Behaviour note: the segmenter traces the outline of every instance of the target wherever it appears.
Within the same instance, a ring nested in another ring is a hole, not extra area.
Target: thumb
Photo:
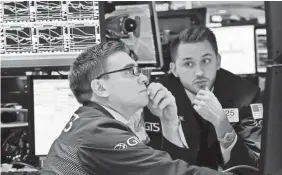
[[[205,86],[204,90],[209,91],[210,91],[208,86]]]
[[[147,105],[148,108],[151,109],[153,105],[153,101],[151,100],[150,99]]]

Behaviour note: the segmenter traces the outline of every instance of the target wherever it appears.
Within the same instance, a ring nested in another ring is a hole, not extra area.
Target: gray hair
[[[70,89],[71,89],[78,102],[82,104],[89,101],[92,97],[91,81],[98,77],[100,75],[106,72],[107,68],[107,58],[111,55],[115,53],[120,51],[128,53],[128,49],[122,42],[114,41],[110,41],[108,42],[104,42],[96,45],[88,49],[79,55],[73,63],[70,69],[69,80]],[[103,78],[107,78],[106,74]]]

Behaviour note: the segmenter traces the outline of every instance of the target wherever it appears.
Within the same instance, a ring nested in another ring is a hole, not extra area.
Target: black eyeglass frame
[[[102,76],[118,72],[120,72],[128,70],[130,70],[131,68],[132,72],[131,70],[132,75],[139,76],[141,73],[141,68],[140,68],[137,66],[131,66],[133,67],[122,68],[124,69],[119,69],[117,70],[104,73],[98,76],[96,79],[100,79]],[[134,69],[135,68],[137,69]]]

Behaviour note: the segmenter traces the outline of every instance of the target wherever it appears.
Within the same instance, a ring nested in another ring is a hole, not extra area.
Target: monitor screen
[[[93,1],[1,1],[0,4],[1,9],[0,18],[1,25],[0,38],[0,45],[1,67],[4,68],[26,68],[35,67],[39,68],[54,67],[60,67],[69,66],[78,55],[80,53],[88,47],[90,47],[104,40],[104,13],[103,2]]]
[[[256,72],[255,48],[254,27],[253,25],[248,25],[246,26],[230,26],[215,28],[211,28],[215,35],[216,36],[219,52],[221,56],[221,67],[235,74],[255,74]]]
[[[194,9],[178,10],[162,11],[157,13],[158,15],[158,19],[160,31],[162,32],[168,30],[170,35],[177,35],[183,30],[192,26],[204,26],[206,21],[206,8],[192,8]]]
[[[137,64],[142,67],[162,67],[163,63],[162,53],[159,34],[158,21],[155,9],[155,3],[147,1],[139,2],[113,2],[108,5],[114,6],[114,11],[110,12],[105,15],[106,27],[105,25],[106,30],[114,33],[121,38],[122,41],[128,45],[130,49],[134,51],[138,58]]]
[[[265,73],[266,71],[268,55],[267,48],[267,37],[266,28],[256,28],[255,31],[256,50],[257,68],[257,72],[261,73]]]
[[[69,83],[68,79],[57,79],[60,78],[56,76],[50,77],[40,76],[38,77],[30,77],[31,96],[33,97],[33,110],[31,110],[31,116],[33,116],[29,123],[32,128],[32,132],[31,133],[34,140],[34,154],[37,156],[43,155],[47,155],[51,146],[54,141],[60,134],[72,115],[78,108],[80,105],[76,100],[69,87]]]
[[[3,105],[9,103],[17,103],[23,107],[21,108],[27,109],[28,107],[28,101],[25,99],[28,97],[27,84],[27,77],[25,76],[3,76],[2,74],[1,79],[1,105]]]

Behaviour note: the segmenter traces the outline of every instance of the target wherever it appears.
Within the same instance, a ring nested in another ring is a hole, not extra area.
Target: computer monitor
[[[0,4],[1,9],[0,16],[1,27],[0,32],[0,51],[2,72],[9,71],[13,68],[24,70],[29,69],[34,70],[53,69],[67,69],[78,55],[85,49],[105,40],[104,25],[104,2],[92,1],[1,1]]]
[[[255,32],[256,50],[256,54],[257,68],[256,68],[258,73],[266,73],[267,67],[268,52],[267,47],[267,32],[265,27],[257,27],[255,28]]]
[[[69,87],[69,82],[66,76],[32,76],[28,78],[28,84],[30,91],[31,108],[29,115],[30,139],[32,154],[36,156],[43,156],[47,155],[53,141],[58,137],[69,120],[74,112],[77,110],[80,105],[76,100]]]
[[[194,8],[192,9],[178,10],[162,11],[157,13],[158,15],[158,19],[160,31],[170,30],[169,31],[170,36],[174,36],[178,35],[181,31],[192,26],[205,26],[207,9],[205,8]]]
[[[155,2],[151,1],[113,1],[104,5],[108,9],[112,8],[115,9],[105,14],[106,30],[114,33],[121,38],[122,41],[128,45],[130,49],[134,51],[138,58],[137,64],[141,67],[150,67],[161,68],[163,65],[163,59],[160,38],[157,15],[155,8]]]
[[[256,74],[256,63],[255,50],[254,25],[245,25],[243,26],[227,26],[215,28],[211,28],[215,35],[216,36],[219,52],[221,56],[221,67],[235,74],[241,74],[245,75],[250,74]]]
[[[265,88],[264,109],[263,125],[262,132],[261,151],[260,174],[263,175],[279,175],[279,170],[282,174],[282,141],[281,137],[282,129],[281,125],[282,123],[282,110],[281,106],[282,102],[282,65],[276,65],[272,66],[268,66],[267,68]]]

